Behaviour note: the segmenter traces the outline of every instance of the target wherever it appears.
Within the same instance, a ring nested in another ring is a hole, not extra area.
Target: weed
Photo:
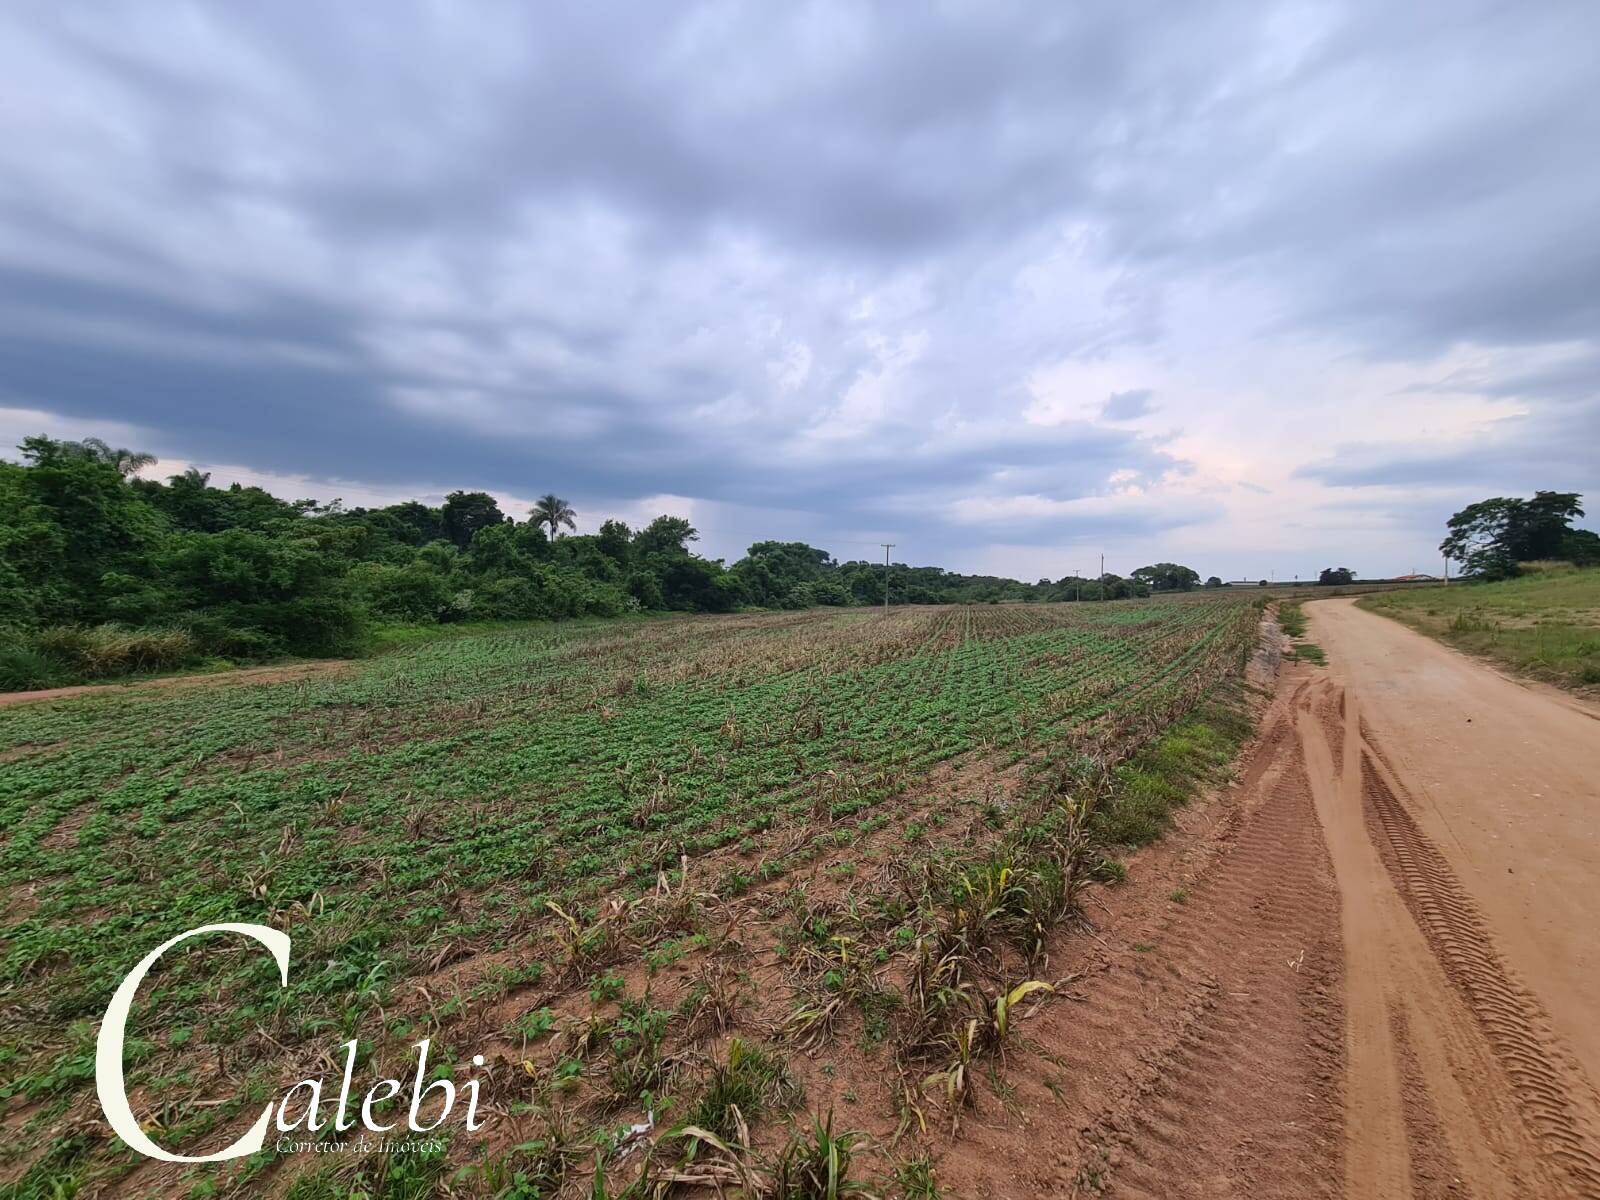
[[[1298,602],[1284,601],[1278,606],[1278,623],[1284,634],[1291,638],[1301,638],[1306,633],[1306,621],[1303,610]]]
[[[725,1140],[738,1134],[738,1120],[754,1120],[771,1111],[785,1111],[799,1102],[803,1091],[778,1058],[735,1037],[730,1042],[726,1061],[712,1067],[699,1097],[686,1115],[688,1124],[708,1130]]]
[[[646,1106],[664,1083],[671,1065],[663,1055],[662,1044],[673,1015],[670,1011],[653,1008],[648,992],[643,997],[623,999],[621,1012],[610,1031],[608,1046],[609,1064],[606,1077],[609,1094],[605,1099],[612,1108],[643,1101]]]
[[[850,1178],[854,1151],[865,1135],[855,1132],[833,1133],[833,1114],[830,1110],[825,1120],[814,1116],[812,1127],[808,1132],[794,1134],[780,1152],[773,1173],[772,1200],[842,1200],[847,1197],[871,1197],[873,1193],[866,1185]]]
[[[942,1194],[938,1186],[932,1161],[926,1154],[899,1162],[895,1168],[894,1178],[904,1200],[941,1200]]]
[[[735,1027],[743,1000],[742,993],[737,985],[737,974],[732,965],[723,961],[702,964],[679,1009],[685,1021],[685,1035],[692,1040],[728,1033]]]

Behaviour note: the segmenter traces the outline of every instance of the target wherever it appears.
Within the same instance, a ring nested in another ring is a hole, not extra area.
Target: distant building
[[[1439,577],[1423,573],[1414,573],[1394,577],[1393,582],[1410,582],[1439,581]]]

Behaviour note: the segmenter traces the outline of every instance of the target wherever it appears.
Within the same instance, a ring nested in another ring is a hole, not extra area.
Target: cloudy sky
[[[1334,563],[1372,574],[1434,569],[1443,520],[1467,500],[1546,487],[1600,494],[1600,6],[1589,0],[1488,4],[879,4],[102,4],[49,2],[0,9],[0,437],[93,435],[160,454],[160,474],[192,464],[289,495],[370,503],[483,487],[521,517],[529,497],[554,489],[578,507],[581,528],[668,511],[692,517],[710,554],[733,557],[757,537],[801,537],[853,558],[893,539],[898,559],[1033,578],[1172,558],[1227,577],[1302,576]]]

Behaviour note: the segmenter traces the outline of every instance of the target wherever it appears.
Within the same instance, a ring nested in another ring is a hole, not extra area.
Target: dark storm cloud
[[[971,4],[929,11],[847,4],[437,8],[426,4],[13,6],[0,28],[0,403],[133,426],[168,457],[391,486],[460,485],[627,500],[661,493],[810,514],[822,526],[897,529],[955,547],[1157,532],[1215,514],[1205,498],[1156,503],[1164,485],[1205,475],[1168,442],[1105,422],[1147,422],[1156,411],[1139,372],[1057,400],[1077,418],[1027,423],[1038,371],[1254,336],[1320,341],[1354,361],[1421,361],[1463,345],[1540,351],[1526,362],[1417,386],[1522,404],[1523,416],[1485,441],[1438,455],[1392,445],[1345,446],[1298,477],[1340,487],[1519,478],[1551,463],[1600,486],[1574,447],[1600,405],[1599,90],[1592,67],[1600,10],[1586,3],[1303,6],[1238,3],[1147,10],[1125,5]],[[1240,298],[1238,310],[1179,301],[1212,292]],[[1355,440],[1333,412],[1322,445]],[[1186,397],[1163,384],[1161,413],[1182,412]]]

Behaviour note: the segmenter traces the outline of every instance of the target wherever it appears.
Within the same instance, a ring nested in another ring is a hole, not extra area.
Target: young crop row
[[[180,1044],[255,1049],[410,1030],[403,986],[465,959],[513,952],[518,979],[538,979],[564,919],[586,929],[613,903],[634,903],[687,861],[721,863],[707,885],[717,895],[776,879],[816,851],[799,834],[823,825],[836,843],[872,836],[943,763],[983,756],[1012,761],[1070,754],[1110,763],[1173,722],[1237,667],[1255,629],[1252,606],[1224,598],[1207,602],[830,612],[560,625],[434,643],[313,681],[122,696],[16,708],[0,714],[0,1036],[0,1103],[31,1110],[15,1154],[32,1154],[62,1114],[91,1112],[92,1023],[139,952],[197,924],[248,920],[291,930],[302,967],[281,991],[247,952],[178,953],[141,996],[138,1029],[184,1030]],[[182,1053],[135,1037],[129,1076],[135,1087],[196,1092]],[[205,1115],[169,1132],[202,1133]]]

